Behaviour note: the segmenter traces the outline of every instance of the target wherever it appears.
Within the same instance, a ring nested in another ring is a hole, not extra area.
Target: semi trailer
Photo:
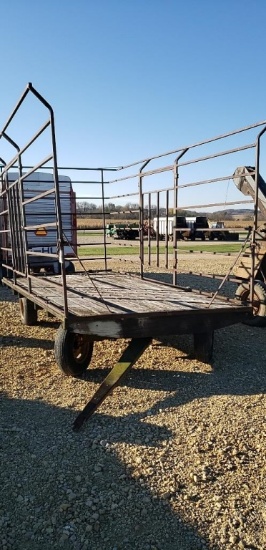
[[[21,175],[21,183],[18,187],[19,177],[18,172],[7,172],[3,171],[0,178],[0,244],[2,251],[0,262],[2,275],[9,273],[8,266],[12,264],[12,244],[10,240],[9,216],[16,214],[17,223],[24,227],[24,239],[19,245],[29,251],[28,260],[28,266],[30,271],[37,273],[43,269],[47,272],[59,273],[60,267],[58,260],[54,258],[57,252],[58,240],[56,218],[56,209],[54,189],[54,178],[52,174],[43,172],[35,172],[29,175]],[[76,197],[72,187],[71,180],[69,176],[59,175],[60,202],[64,240],[64,251],[66,272],[74,272],[74,265],[71,260],[77,253]],[[25,207],[17,210],[17,202],[21,199]],[[39,194],[43,195],[40,200],[34,200]],[[13,192],[9,195],[7,191],[13,188]]]

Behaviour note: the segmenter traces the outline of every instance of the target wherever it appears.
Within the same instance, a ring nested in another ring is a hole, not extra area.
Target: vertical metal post
[[[189,149],[190,148],[185,148],[179,155],[175,160],[174,165],[174,211],[173,234],[173,251],[174,255],[173,276],[173,285],[177,285],[177,267],[178,263],[177,244],[177,234],[175,228],[176,224],[176,220],[178,205],[178,180],[179,176],[178,167],[178,162]]]
[[[103,169],[101,169],[101,181],[102,201],[102,215],[103,225],[104,235],[103,239],[104,245],[104,262],[105,270],[107,270],[107,259],[106,240],[106,225],[105,206],[105,201],[104,184],[104,180]]]
[[[7,185],[7,195],[10,207],[10,214],[12,211],[9,222],[10,226],[10,241],[12,238],[14,245],[14,254],[12,250],[13,267],[27,276],[27,261],[25,237],[25,222],[23,213],[24,211],[22,204],[21,185],[22,168],[21,157],[21,150],[18,144],[3,131],[2,136],[17,150],[17,156],[19,175],[15,184],[8,191],[8,183]],[[8,182],[8,170],[6,173],[6,181]],[[21,99],[23,102],[23,97],[26,98],[27,92]],[[16,282],[16,273],[14,273],[14,279]],[[14,113],[11,117],[11,121],[14,115]]]
[[[151,263],[151,193],[149,193],[148,196],[148,264],[150,267]]]
[[[158,231],[156,241],[156,266],[159,267],[160,265],[159,254],[160,250],[159,235],[159,226],[160,208],[160,193],[161,192],[157,191],[157,215]],[[167,235],[166,236],[167,238]]]
[[[168,222],[169,204],[169,192],[167,189],[166,194],[166,234],[165,253],[165,268],[168,268],[168,264],[169,248],[168,244],[169,244],[168,226]],[[174,230],[173,228],[173,232],[174,234]]]
[[[57,220],[58,224],[57,228],[58,240],[58,246],[59,262],[61,266],[61,272],[63,292],[64,312],[65,318],[67,317],[68,311],[67,295],[66,280],[66,273],[64,257],[65,257],[64,250],[64,242],[62,222],[62,218],[60,196],[60,191],[58,174],[57,155],[56,146],[55,129],[53,109],[50,109],[51,132],[52,140],[53,164],[53,171],[55,187],[55,203]]]
[[[143,278],[143,274],[144,254],[144,249],[143,228],[144,217],[143,212],[143,178],[142,174],[143,170],[147,165],[150,161],[150,159],[143,163],[143,164],[140,169],[139,174],[139,231],[140,247],[139,251],[140,265],[140,274],[141,278]]]
[[[62,222],[62,218],[60,198],[60,191],[58,173],[57,153],[56,144],[54,114],[53,110],[51,106],[34,88],[30,82],[28,88],[41,102],[48,109],[50,114],[51,136],[52,143],[53,165],[53,172],[55,187],[55,208],[57,220],[57,239],[59,262],[61,266],[62,287],[63,291],[64,314],[66,319],[68,314],[67,292],[66,283],[66,274],[64,256],[64,240]]]
[[[28,277],[29,273],[29,258],[27,254],[28,248],[28,237],[26,229],[25,231],[26,221],[26,217],[25,206],[23,203],[25,198],[24,193],[24,180],[21,180],[23,173],[22,163],[20,154],[18,154],[18,161],[19,183],[20,204],[21,210],[21,226],[22,238],[23,254],[25,259],[24,264],[24,268],[25,274],[28,279],[28,289],[30,293],[32,289],[32,281],[30,277]]]
[[[256,149],[255,172],[255,186],[254,209],[254,219],[251,240],[251,269],[250,292],[250,299],[253,307],[254,297],[254,278],[255,268],[256,246],[256,238],[258,222],[258,201],[259,185],[260,163],[260,142],[261,136],[266,132],[266,127],[257,135],[256,145]]]
[[[14,237],[14,224],[13,205],[12,194],[14,187],[10,189],[9,187],[8,176],[6,180],[7,200],[7,205],[9,222],[10,238],[11,249],[12,261],[12,266],[14,282],[16,283],[16,272],[17,258],[16,254],[17,250],[16,243]]]

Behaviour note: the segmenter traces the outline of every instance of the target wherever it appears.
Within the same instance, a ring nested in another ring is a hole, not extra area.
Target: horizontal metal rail
[[[7,164],[5,166],[2,173],[6,173],[11,167],[14,167],[14,165],[18,160],[18,158],[22,156],[22,154],[26,152],[29,148],[45,130],[50,124],[50,120],[48,120],[33,137],[29,142],[27,142],[25,146],[20,149],[19,148],[19,153]],[[47,158],[46,162],[47,162],[53,158],[53,155],[51,155]]]
[[[38,229],[43,226],[42,222],[37,225],[24,226],[23,229],[28,231],[36,229]],[[58,222],[53,222],[45,224],[45,227],[56,227],[58,226]]]
[[[47,195],[55,194],[55,188],[49,190],[39,194],[39,195],[33,197],[29,199],[24,200],[24,201],[20,204],[25,205],[29,204],[37,200],[39,200],[43,198],[49,196]],[[37,214],[40,215],[41,215],[41,213]],[[32,192],[32,190],[29,191]]]
[[[239,200],[227,202],[212,203],[191,205],[180,205],[179,204],[178,209],[182,209],[186,210],[198,208],[207,208],[219,206],[226,206],[244,204],[253,204],[253,202],[250,198],[250,200]]]
[[[233,177],[232,174],[229,175],[216,178],[213,178],[205,180],[196,181],[178,185],[178,187],[179,189],[191,187],[208,184],[216,183],[224,181],[227,181],[234,178]],[[255,172],[250,172],[250,176],[251,175],[255,174]]]
[[[167,152],[157,155],[151,156],[147,158],[142,159],[126,165],[122,165],[118,170],[125,170],[138,165],[142,164],[168,156],[179,153],[199,147],[239,134],[256,128],[262,126],[266,125],[266,121],[260,121],[262,122],[255,123],[251,125],[238,129],[231,132],[225,133],[209,139],[202,141],[191,144],[193,145],[186,146],[171,150]]]
[[[35,256],[40,257],[38,256],[45,257],[50,257],[58,259],[58,254],[54,253],[42,252],[36,252],[31,250],[27,250],[26,253],[27,256]]]

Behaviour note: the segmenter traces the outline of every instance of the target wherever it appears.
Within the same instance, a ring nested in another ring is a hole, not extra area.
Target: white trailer
[[[153,228],[156,234],[159,234],[159,238],[162,239],[166,237],[167,232],[169,237],[172,237],[173,233],[174,221],[175,217],[168,217],[168,221],[166,217],[155,217],[153,220]],[[167,229],[167,223],[168,225],[168,232]]]
[[[168,217],[168,223],[167,221],[167,217],[155,217],[153,221],[153,227],[155,231],[159,236],[161,240],[165,239],[167,234],[169,241],[173,238],[174,229],[176,229],[176,233],[177,239],[181,238],[182,239],[186,238],[187,239],[195,240],[195,238],[200,238],[204,240],[207,233],[207,229],[209,228],[208,219],[204,216],[178,216],[174,217]],[[168,226],[168,232],[166,230]]]
[[[37,252],[51,254],[57,253],[57,229],[48,224],[56,223],[55,193],[53,193],[25,205],[25,227],[34,226],[36,228],[25,231],[26,247],[32,252]],[[68,176],[59,175],[60,202],[63,230],[65,242],[64,251],[65,258],[70,258],[65,260],[66,268],[73,271],[73,265],[70,261],[71,257],[76,256],[77,246],[76,215],[76,201],[75,194],[72,188],[71,180]],[[35,172],[25,177],[22,184],[23,200],[24,202],[54,188],[54,178],[52,174],[43,172]],[[43,256],[30,256],[30,266],[34,271],[38,271],[42,268],[48,269],[49,271],[58,272],[59,266],[58,262]],[[14,182],[18,179],[18,173],[14,172],[8,172],[8,176],[2,177],[0,181],[0,211],[8,210],[12,208],[12,204],[6,204],[6,195],[5,191],[6,187]],[[8,248],[10,247],[9,236],[7,222],[9,215],[1,217],[1,233],[0,231],[1,246]],[[10,263],[11,257],[8,251],[3,259],[3,263]]]

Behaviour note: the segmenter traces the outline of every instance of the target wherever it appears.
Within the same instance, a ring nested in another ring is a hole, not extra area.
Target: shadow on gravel
[[[138,469],[133,459],[137,456],[142,463],[142,450],[135,444],[131,469],[119,459],[112,441],[118,440],[114,435],[119,434],[119,441],[128,442],[128,434],[136,428],[132,416],[123,420],[105,415],[95,415],[86,430],[77,434],[70,430],[75,412],[37,401],[9,399],[3,394],[1,405],[1,459],[0,482],[2,491],[4,510],[1,515],[2,539],[6,541],[5,546],[14,550],[47,550],[51,548],[71,550],[144,550],[148,549],[167,550],[197,550],[209,548],[192,526],[188,525],[172,511],[169,498],[162,499],[151,492],[147,480],[141,483],[132,477]],[[135,436],[143,443],[144,434],[135,430]],[[191,511],[191,524],[194,519]]]
[[[0,336],[0,346],[6,347],[13,346],[24,348],[40,348],[40,344],[43,349],[53,349],[54,345],[54,340],[40,339],[35,338],[20,336]]]
[[[206,277],[205,275],[185,273],[181,272],[177,274],[177,285],[186,287],[190,287],[194,290],[199,290],[209,292],[216,292],[222,281],[221,279],[217,279],[210,277]],[[149,279],[153,279],[156,281],[164,282],[168,284],[172,284],[173,276],[171,273],[145,273],[145,277]],[[227,296],[233,298],[237,287],[236,283],[226,281],[223,286],[219,294]]]
[[[196,362],[190,363],[191,341],[190,335],[181,336],[165,337],[153,345],[153,349],[158,348],[158,368],[151,368],[133,367],[126,376],[121,385],[130,388],[146,390],[171,392],[171,396],[160,402],[150,410],[152,414],[157,412],[158,408],[163,409],[180,406],[190,402],[195,399],[229,395],[242,396],[261,394],[266,393],[266,375],[264,355],[266,328],[253,328],[242,325],[235,325],[215,332],[214,349],[214,360],[213,369],[209,372],[200,372],[201,363]],[[165,345],[186,352],[187,356],[177,358],[185,364],[184,370],[174,370],[172,364],[168,370],[165,366],[160,370],[160,353],[164,353]],[[100,384],[110,370],[106,368],[97,368],[86,371],[85,381],[93,381]]]

